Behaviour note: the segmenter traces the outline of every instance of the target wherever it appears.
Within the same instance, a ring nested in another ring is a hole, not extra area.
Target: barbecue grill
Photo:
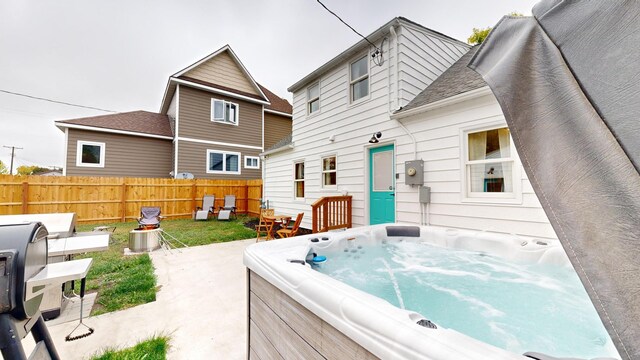
[[[35,348],[28,359],[60,359],[46,327],[40,309],[45,293],[52,288],[60,288],[63,283],[70,280],[82,279],[83,284],[93,259],[85,259],[49,264],[47,230],[40,222],[33,222],[5,225],[0,225],[0,351],[4,360],[20,360],[27,359],[21,340],[31,332],[36,343]]]

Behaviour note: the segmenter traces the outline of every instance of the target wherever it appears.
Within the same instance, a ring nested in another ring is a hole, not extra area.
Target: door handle
[[[395,196],[395,193],[391,193],[390,196]]]

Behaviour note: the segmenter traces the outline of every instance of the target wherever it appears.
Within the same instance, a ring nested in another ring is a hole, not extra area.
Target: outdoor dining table
[[[264,216],[265,222],[266,220],[269,224],[268,230],[267,240],[274,239],[275,239],[275,225],[277,224],[283,227],[287,227],[286,226],[289,222],[291,220],[291,216],[285,215],[276,215],[278,214],[271,216]]]

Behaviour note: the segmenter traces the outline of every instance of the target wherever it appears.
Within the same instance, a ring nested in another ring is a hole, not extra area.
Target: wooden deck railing
[[[327,231],[337,229],[348,228],[352,227],[352,196],[331,196],[331,197],[322,197],[312,204],[312,232],[314,233]]]

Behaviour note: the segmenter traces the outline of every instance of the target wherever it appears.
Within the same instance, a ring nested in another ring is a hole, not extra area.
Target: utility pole
[[[9,148],[11,149],[11,153],[10,170],[10,174],[13,175],[13,174],[14,154],[16,149],[20,150],[24,148],[12,146],[2,146],[5,148]]]

